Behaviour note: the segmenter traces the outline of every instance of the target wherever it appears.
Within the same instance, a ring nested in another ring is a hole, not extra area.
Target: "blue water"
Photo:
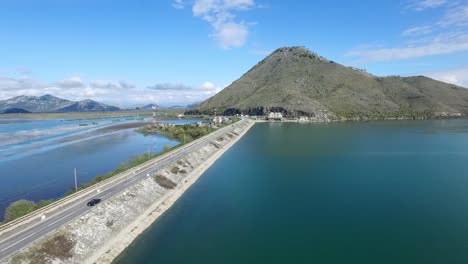
[[[134,131],[136,128],[124,129],[98,130],[102,128],[107,128],[126,123],[136,121],[119,119],[81,120],[66,120],[62,119],[42,120],[17,120],[18,123],[14,123],[10,120],[0,120],[0,132],[6,138],[14,138],[20,135],[27,135],[17,142],[11,143],[0,142],[0,219],[3,218],[5,208],[12,202],[21,199],[26,199],[36,201],[61,197],[66,192],[74,188],[74,167],[78,172],[78,184],[90,182],[96,176],[110,172],[117,168],[121,163],[128,161],[131,157],[149,152],[154,153],[160,153],[165,145],[175,146],[179,143],[160,135],[144,136]],[[167,122],[180,124],[196,122],[198,120],[168,120]],[[97,122],[97,125],[81,127],[78,124]],[[51,133],[41,133],[44,131],[51,131]],[[72,126],[71,130],[63,129]]]
[[[401,121],[322,124],[258,124],[208,170],[184,195],[180,200],[125,251],[116,263],[124,264],[153,263],[297,263],[415,264],[468,263],[468,120],[451,120],[447,121]]]

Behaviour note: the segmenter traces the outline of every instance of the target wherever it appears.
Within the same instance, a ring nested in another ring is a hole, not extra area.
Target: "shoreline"
[[[138,181],[131,181],[126,188],[118,190],[111,199],[107,199],[103,204],[66,222],[65,224],[47,233],[29,245],[18,250],[1,260],[0,263],[36,263],[49,260],[55,263],[111,263],[142,233],[150,226],[182,196],[203,174],[213,164],[229,149],[245,135],[256,122],[250,121],[245,121],[238,126],[232,126],[232,128],[205,139],[203,144],[181,155],[175,157],[156,170],[151,171]],[[52,243],[58,242],[57,239],[68,239],[74,246],[63,248],[59,251],[52,251],[44,254],[43,250]],[[176,184],[174,189],[163,185],[156,179],[160,175]],[[123,181],[128,180],[130,175],[126,175]],[[172,159],[172,153],[168,154]],[[103,198],[111,194],[107,193]]]
[[[184,182],[173,191],[169,192],[146,210],[115,237],[106,242],[106,244],[96,251],[92,256],[85,260],[85,263],[94,264],[110,264],[120,256],[128,247],[130,245],[161,216],[175,204],[183,195],[220,157],[240,140],[257,122],[253,121],[238,136],[211,156],[201,164],[185,178]]]

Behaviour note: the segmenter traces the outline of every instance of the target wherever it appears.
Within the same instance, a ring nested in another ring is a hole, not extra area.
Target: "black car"
[[[93,199],[87,203],[87,206],[93,206],[97,204],[102,200],[100,199]]]

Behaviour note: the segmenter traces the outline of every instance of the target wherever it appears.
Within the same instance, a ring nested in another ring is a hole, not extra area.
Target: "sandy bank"
[[[144,126],[148,122],[130,122],[126,123],[107,126],[103,128],[98,129],[95,131],[104,133],[116,131],[124,129],[137,128]]]

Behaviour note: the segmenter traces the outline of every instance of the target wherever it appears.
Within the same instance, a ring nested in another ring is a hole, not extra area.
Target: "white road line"
[[[71,212],[73,213],[68,214],[53,222],[47,225],[47,227],[48,227],[60,221],[69,216],[73,214],[75,212]]]
[[[108,196],[112,194],[112,192],[110,192],[105,195],[101,197],[103,199]]]
[[[0,251],[1,252],[5,251],[14,246],[20,243],[30,237],[34,235],[36,233],[33,233],[24,238],[20,240],[5,248]]]

